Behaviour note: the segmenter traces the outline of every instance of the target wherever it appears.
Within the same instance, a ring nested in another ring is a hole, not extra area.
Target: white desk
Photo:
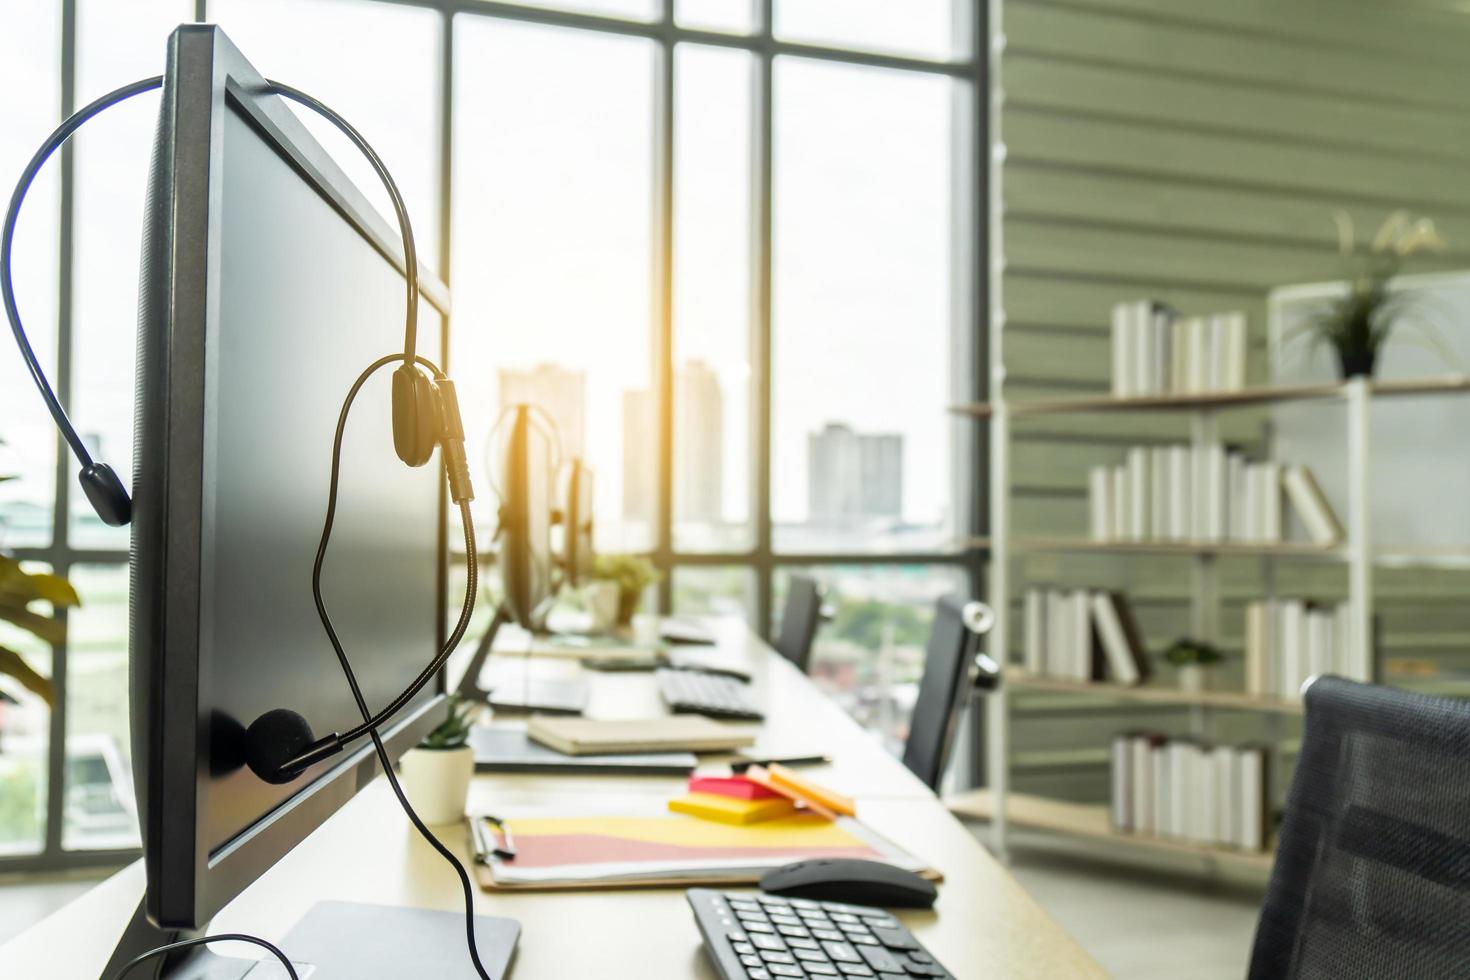
[[[770,744],[816,745],[834,756],[831,767],[810,769],[812,776],[856,797],[860,818],[944,873],[939,902],[933,911],[899,913],[917,937],[960,979],[1105,977],[1105,972],[1060,929],[920,782],[790,666],[735,621],[719,621],[720,642],[749,648],[768,715],[761,737]],[[461,906],[456,878],[442,860],[416,835],[380,778],[224,910],[213,922],[214,931],[240,931],[278,940],[317,900],[334,899],[457,910]],[[681,888],[538,893],[476,893],[477,912],[518,919],[524,927],[511,980],[713,977]],[[144,888],[142,864],[134,864],[0,949],[0,975],[20,978],[96,978]],[[495,775],[476,777],[471,804],[502,815],[559,807],[570,812],[648,805],[678,793],[683,781],[667,777],[610,776]],[[662,710],[648,674],[594,674],[589,715],[629,717]],[[442,840],[464,860],[470,860],[463,826],[440,827]],[[540,660],[534,669],[546,675],[576,672],[575,663]],[[259,951],[245,946],[230,955],[257,956]]]

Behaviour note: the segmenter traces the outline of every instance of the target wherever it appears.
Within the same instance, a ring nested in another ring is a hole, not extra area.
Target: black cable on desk
[[[150,959],[175,951],[216,942],[233,941],[247,943],[262,947],[269,951],[284,967],[291,980],[300,980],[295,968],[281,950],[266,940],[243,934],[221,934],[176,942],[150,950],[132,959],[113,975],[112,980],[123,980],[133,968]]]

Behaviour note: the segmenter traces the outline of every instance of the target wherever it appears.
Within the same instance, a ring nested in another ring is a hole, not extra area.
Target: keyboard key
[[[810,949],[814,950],[819,949],[818,943],[811,938],[801,937],[787,937],[787,945],[793,949]]]
[[[844,942],[823,942],[823,949],[831,959],[839,963],[846,962],[855,963],[862,962],[862,958],[852,946]]]
[[[810,976],[835,976],[839,975],[838,969],[829,963],[821,962],[805,962],[803,966]]]
[[[732,943],[742,943],[747,941],[747,935],[741,931],[731,930],[726,933],[726,938]]]
[[[848,941],[855,944],[870,946],[880,946],[880,942],[877,938],[870,934],[864,934],[860,935],[850,934],[846,937]]]
[[[904,968],[903,964],[885,949],[880,946],[871,946],[862,945],[855,947],[865,962],[876,971],[885,972],[901,972]]]
[[[820,929],[815,929],[812,934],[818,939],[826,941],[843,941],[845,937],[841,932],[832,930]]]
[[[782,964],[775,964],[768,967],[771,976],[793,978],[804,978],[805,974],[800,968],[793,966]]]
[[[779,938],[773,935],[759,934],[755,934],[750,937],[750,941],[760,950],[783,950],[786,948],[784,942]]]
[[[747,942],[735,942],[731,944],[737,955],[750,955],[756,952],[755,948]]]
[[[843,962],[838,964],[839,969],[843,975],[851,977],[860,977],[869,978],[875,976],[874,972],[864,964],[860,963],[853,963]]]
[[[776,930],[782,935],[789,938],[795,937],[804,938],[808,938],[811,934],[807,929],[801,926],[779,925]]]
[[[772,980],[770,973],[763,968],[752,968],[747,973],[747,980]]]
[[[798,926],[802,923],[798,917],[781,912],[773,911],[769,917],[771,922],[779,925],[782,924],[794,926]]]
[[[858,925],[860,921],[857,916],[843,912],[832,912],[828,915],[834,922]]]
[[[870,926],[897,927],[898,923],[897,919],[889,914],[880,912],[875,913],[863,912],[858,915]]]
[[[827,962],[827,956],[818,949],[810,948],[793,947],[791,951],[797,959],[806,962]]]
[[[891,949],[918,950],[918,943],[902,928],[887,928],[874,926],[872,930],[874,935],[887,947]]]
[[[769,922],[752,919],[748,921],[743,920],[741,921],[748,933],[771,933],[776,931],[776,927],[772,926]]]
[[[755,897],[759,903],[764,906],[780,906],[785,907],[790,905],[789,901],[782,897],[773,895],[761,894]]]
[[[748,968],[759,968],[763,967],[763,962],[760,957],[751,955],[744,955],[740,957],[741,963]]]
[[[908,974],[880,973],[877,978],[877,980],[909,980]]]
[[[762,951],[760,955],[762,960],[767,964],[777,963],[786,964],[793,964],[797,961],[791,954],[784,951]]]
[[[923,977],[945,977],[947,972],[935,964],[919,962],[910,960],[904,964],[910,974]]]
[[[805,899],[790,899],[790,904],[794,907],[804,909],[820,910],[820,903],[813,900]]]

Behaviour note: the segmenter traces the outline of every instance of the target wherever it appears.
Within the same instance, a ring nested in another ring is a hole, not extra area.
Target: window
[[[451,364],[468,428],[482,541],[489,541],[496,512],[490,435],[505,405],[534,400],[555,421],[563,454],[582,456],[595,472],[598,551],[648,553],[666,567],[643,608],[745,616],[763,630],[778,616],[788,575],[800,568],[826,583],[837,618],[820,630],[812,671],[845,707],[896,747],[903,742],[935,597],[979,585],[980,553],[953,544],[973,533],[954,487],[978,479],[979,460],[957,457],[946,405],[982,392],[950,390],[955,351],[979,341],[978,324],[960,311],[976,262],[960,263],[955,245],[979,236],[954,188],[984,185],[966,111],[987,71],[964,42],[979,1],[771,0],[564,0],[476,5],[455,0],[60,0],[22,4],[2,16],[0,78],[25,96],[0,103],[0,175],[16,174],[61,115],[63,90],[79,105],[121,84],[162,71],[169,32],[198,13],[219,23],[261,72],[319,96],[350,118],[386,160],[406,197],[425,264],[449,278],[453,296]],[[74,466],[57,467],[55,431],[16,358],[0,355],[0,478],[0,537],[0,546],[33,567],[65,572],[84,599],[57,648],[0,623],[0,641],[45,674],[65,663],[66,687],[55,709],[0,676],[0,870],[126,858],[138,843],[127,704],[127,532],[100,525],[75,487]],[[126,476],[130,471],[137,276],[146,170],[159,97],[149,93],[102,115],[77,137],[70,185],[53,165],[34,189],[17,235],[16,268],[20,305],[43,365],[70,369],[68,409],[94,450]],[[390,209],[369,168],[332,127],[301,108],[296,112],[382,214]],[[500,586],[489,561],[470,641],[488,624]],[[447,614],[457,616],[465,574],[451,566]],[[56,221],[69,205],[74,216],[69,246]],[[582,596],[568,595],[562,612],[576,622]]]
[[[951,338],[951,84],[944,77],[784,58],[775,65],[774,399],[773,500],[777,548],[784,551],[909,551],[941,549],[953,538],[948,406]]]
[[[46,546],[52,538],[55,430],[19,357],[9,350],[0,360],[0,548]],[[61,59],[59,41],[61,20],[59,7],[48,4],[20,4],[5,12],[6,30],[0,33],[0,82],[9,95],[0,102],[0,171],[8,180],[19,174],[39,144],[59,120]],[[53,164],[34,185],[17,228],[13,256],[14,285],[19,309],[43,368],[54,375],[58,276],[57,258],[60,170]],[[9,185],[3,194],[8,205]]]
[[[650,213],[652,188],[654,46],[647,40],[465,17],[456,23],[455,180],[452,223],[453,363],[478,487],[495,486],[490,433],[503,408],[525,400],[541,405],[556,423],[563,456],[582,457],[594,468],[597,547],[601,550],[649,550],[654,543],[656,439],[650,335],[652,250]]]
[[[755,64],[748,52],[696,45],[680,45],[676,50],[674,153],[674,451],[673,496],[674,548],[689,552],[743,550],[754,544],[750,505],[751,321],[751,100]]]

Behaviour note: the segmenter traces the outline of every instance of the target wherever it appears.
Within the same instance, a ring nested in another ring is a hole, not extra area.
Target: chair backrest
[[[1252,980],[1290,977],[1347,980],[1386,977],[1470,977],[1470,701],[1427,696],[1323,676],[1307,689],[1305,735],[1287,803],[1270,881],[1255,938],[1249,975]]]
[[[924,668],[903,757],[904,764],[932,789],[937,789],[945,767],[961,705],[969,690],[971,672],[979,637],[966,622],[966,604],[952,596],[945,596],[936,603],[934,620],[926,647]]]
[[[823,599],[822,591],[815,579],[805,575],[795,574],[789,576],[787,594],[779,635],[774,648],[804,673],[807,671],[817,629],[821,620]]]

